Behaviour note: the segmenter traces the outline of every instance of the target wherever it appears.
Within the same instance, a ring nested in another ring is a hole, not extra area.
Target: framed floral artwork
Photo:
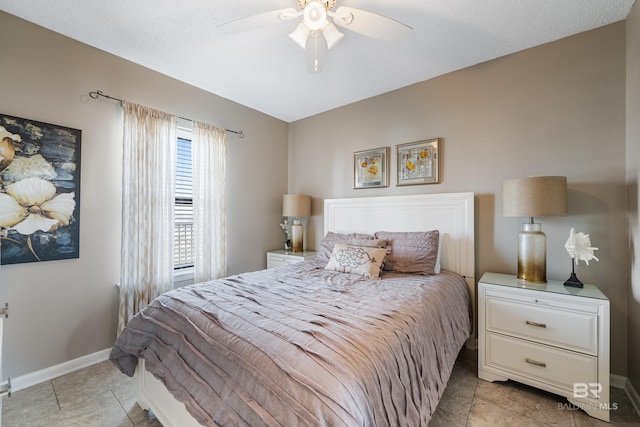
[[[78,258],[79,254],[80,196],[80,164],[81,130],[0,114],[0,207],[0,226],[7,231],[2,236],[1,265]]]
[[[356,152],[354,154],[354,189],[381,187],[388,187],[388,171],[389,147],[384,147],[375,149]]]
[[[396,156],[397,160],[397,185],[433,184],[440,182],[439,161],[439,152],[440,138],[433,139],[403,144],[396,146],[397,150]]]

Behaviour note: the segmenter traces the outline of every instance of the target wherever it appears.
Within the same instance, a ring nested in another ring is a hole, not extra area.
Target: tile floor
[[[612,404],[617,403],[618,409],[611,413],[612,422],[608,424],[588,416],[580,410],[571,410],[563,398],[512,382],[502,383],[489,383],[478,379],[476,375],[477,353],[463,350],[457,362],[448,385],[431,422],[430,427],[566,426],[571,427],[640,426],[640,419],[623,391],[612,387]],[[15,393],[11,397],[3,399],[2,427],[122,427],[126,426],[161,427],[160,423],[145,412],[135,402],[133,380],[120,373],[110,362],[104,362]]]

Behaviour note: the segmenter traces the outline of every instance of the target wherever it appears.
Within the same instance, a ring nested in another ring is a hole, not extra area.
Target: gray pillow
[[[387,240],[390,251],[385,261],[384,270],[389,271],[395,271],[405,273],[414,273],[426,275],[433,275],[438,253],[439,239],[439,230],[433,230],[425,232],[388,232],[380,231],[375,233],[375,238],[385,240]]]
[[[323,263],[328,263],[333,252],[334,246],[336,243],[340,243],[363,246],[363,242],[374,240],[372,235],[360,233],[351,233],[345,234],[332,232],[328,232],[318,245],[318,251],[316,260]]]

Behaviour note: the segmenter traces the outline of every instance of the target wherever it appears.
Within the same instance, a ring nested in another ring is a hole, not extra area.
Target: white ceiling
[[[290,122],[524,49],[625,19],[635,0],[338,0],[337,5],[363,9],[396,19],[412,27],[413,31],[408,39],[397,43],[377,41],[344,29],[345,36],[327,55],[323,73],[311,75],[306,72],[305,52],[287,36],[299,21],[285,22],[243,33],[225,35],[217,26],[232,20],[272,10],[298,6],[295,0],[45,0],[0,0],[0,9],[16,16],[205,90],[286,121]],[[128,95],[113,92],[113,96],[124,97]],[[109,93],[108,87],[97,88]]]

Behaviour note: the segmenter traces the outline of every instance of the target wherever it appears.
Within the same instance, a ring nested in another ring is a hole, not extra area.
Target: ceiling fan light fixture
[[[342,28],[369,37],[385,41],[395,41],[407,36],[413,28],[394,19],[365,10],[343,6],[334,9],[338,0],[296,0],[299,8],[285,8],[262,13],[228,22],[219,26],[226,33],[231,33],[251,30],[259,26],[288,21],[302,17],[302,22],[289,34],[290,38],[306,52],[308,69],[312,74],[322,71],[325,54],[343,38]]]
[[[305,49],[309,35],[311,32],[309,28],[303,23],[300,23],[293,32],[288,35],[293,40],[304,49]]]
[[[323,34],[327,43],[327,48],[330,49],[341,40],[345,35],[339,31],[333,23],[328,23],[322,31]]]
[[[306,6],[303,13],[304,19],[304,23],[311,31],[315,31],[324,28],[327,24],[327,11],[324,5],[319,1],[310,1]]]

